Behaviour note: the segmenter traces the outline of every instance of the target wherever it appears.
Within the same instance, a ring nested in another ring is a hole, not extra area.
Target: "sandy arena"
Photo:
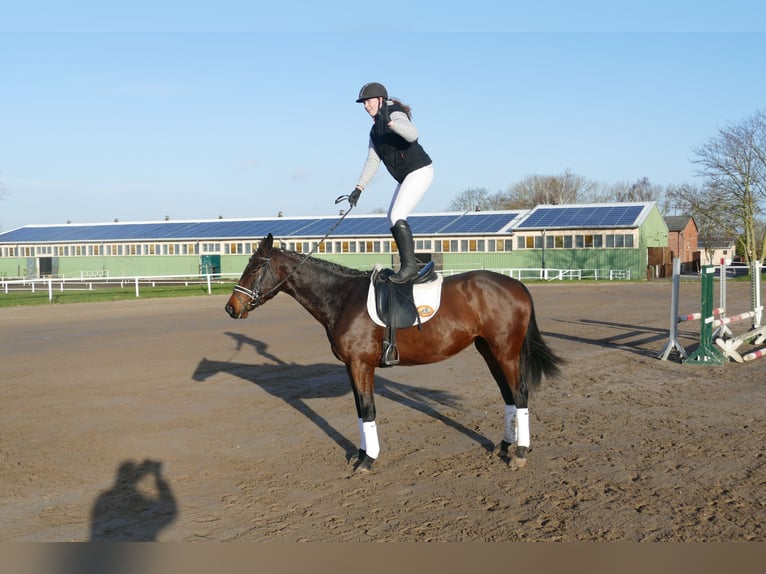
[[[532,446],[525,469],[513,471],[490,451],[502,434],[502,400],[479,354],[472,348],[446,362],[425,367],[378,369],[376,383],[381,455],[372,474],[354,474],[347,457],[357,449],[358,432],[353,400],[343,366],[332,355],[322,327],[290,297],[281,295],[239,322],[224,313],[224,296],[0,309],[0,541],[158,540],[163,541],[763,541],[766,498],[766,359],[716,367],[657,360],[668,336],[670,282],[634,284],[530,283],[542,332],[555,351],[568,360],[559,379],[545,381],[530,399]],[[749,309],[749,283],[728,283],[728,300],[733,313]],[[692,281],[681,285],[681,313],[699,310],[699,283]],[[688,350],[696,346],[699,323],[681,324],[681,340]]]

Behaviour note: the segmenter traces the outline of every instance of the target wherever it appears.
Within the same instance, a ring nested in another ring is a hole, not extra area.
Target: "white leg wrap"
[[[362,450],[366,450],[366,441],[363,426],[363,422],[362,418],[358,418],[358,425],[360,436],[360,449]]]
[[[528,408],[518,408],[516,415],[516,426],[517,446],[524,447],[529,447],[530,443],[529,416]]]
[[[511,445],[516,442],[516,422],[517,410],[515,405],[505,405],[504,426],[504,431],[503,440]]]
[[[362,440],[363,448],[368,456],[374,459],[378,457],[380,450],[376,425],[375,421],[362,423]]]

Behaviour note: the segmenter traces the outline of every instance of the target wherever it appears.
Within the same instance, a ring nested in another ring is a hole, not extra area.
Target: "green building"
[[[0,234],[0,279],[55,277],[69,278],[226,275],[239,276],[254,248],[265,235],[272,233],[282,248],[315,255],[349,267],[368,269],[379,263],[385,266],[398,265],[395,244],[391,238],[385,214],[349,215],[345,216],[286,217],[216,220],[44,225],[29,225]],[[668,229],[654,201],[635,203],[541,205],[529,210],[414,214],[408,219],[415,236],[417,257],[423,262],[434,261],[437,270],[447,274],[473,269],[492,269],[524,279],[549,278],[645,279],[649,248],[668,246]]]

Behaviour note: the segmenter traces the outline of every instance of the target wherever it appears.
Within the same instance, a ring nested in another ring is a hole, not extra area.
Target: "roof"
[[[577,229],[586,228],[592,229],[615,228],[638,228],[655,206],[655,202],[637,202],[635,203],[609,203],[554,205],[540,205],[530,211],[526,218],[517,225],[515,229],[522,230]]]
[[[278,217],[223,220],[94,223],[86,224],[29,225],[0,234],[0,243],[49,243],[123,241],[165,241],[228,240],[254,238],[259,239],[271,233],[277,238],[321,238],[331,232],[334,237],[381,237],[390,235],[388,219],[385,214],[349,215],[341,220],[340,216],[290,217]],[[635,203],[542,205],[529,210],[520,210],[415,214],[407,218],[415,234],[432,236],[489,235],[511,235],[514,231],[562,229],[638,228],[651,209],[655,208],[655,202]]]
[[[692,216],[687,214],[688,215],[673,216],[669,216],[663,217],[670,232],[678,232],[682,231],[688,227],[689,223],[694,221]]]
[[[303,238],[322,237],[332,230],[332,234],[339,237],[386,236],[391,234],[386,214],[367,215],[349,215],[341,221],[339,216],[257,218],[251,219],[189,221],[125,222],[86,224],[32,225],[26,226],[0,234],[0,243],[43,243],[101,241],[208,240],[260,238],[270,233],[279,238],[299,237]],[[410,225],[419,234],[431,235],[510,234],[511,225],[524,212],[518,210],[510,211],[428,214],[413,214],[408,219]]]

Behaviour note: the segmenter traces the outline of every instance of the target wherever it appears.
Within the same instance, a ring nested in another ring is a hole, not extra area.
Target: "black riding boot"
[[[396,242],[400,258],[400,269],[397,273],[390,276],[388,281],[399,284],[403,284],[408,282],[416,277],[418,272],[414,250],[414,243],[412,234],[408,223],[404,220],[398,220],[390,230]]]

